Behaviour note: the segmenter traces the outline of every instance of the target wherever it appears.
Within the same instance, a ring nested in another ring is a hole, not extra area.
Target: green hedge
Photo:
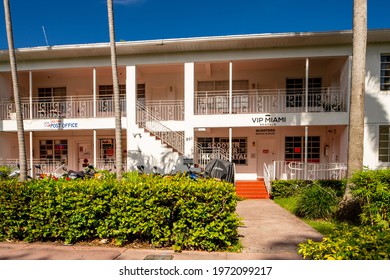
[[[136,241],[150,242],[156,246],[171,246],[176,250],[190,249],[215,250],[227,250],[238,247],[238,228],[240,221],[235,212],[238,199],[233,184],[211,180],[192,180],[180,175],[172,177],[142,176],[133,173],[124,175],[124,180],[119,184],[114,178],[68,181],[40,180],[23,183],[2,181],[0,189],[0,240],[11,239],[30,241],[59,241],[70,243],[93,240],[98,238],[111,240],[119,246]]]
[[[320,260],[390,260],[390,230],[379,230],[369,226],[360,226],[362,227],[344,225],[340,225],[332,234],[324,238],[322,242],[316,242],[309,240],[299,245],[298,253],[302,255],[305,259]]]
[[[306,188],[314,183],[322,187],[332,189],[335,193],[336,196],[341,197],[343,196],[345,190],[346,180],[319,180],[315,181],[299,180],[276,180],[272,182],[272,197],[287,197],[300,195],[303,191]]]

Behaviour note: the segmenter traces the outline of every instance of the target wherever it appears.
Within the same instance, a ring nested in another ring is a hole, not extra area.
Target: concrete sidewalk
[[[308,239],[318,240],[322,240],[322,235],[299,219],[270,200],[265,199],[259,200],[253,200],[246,200],[238,202],[237,211],[238,215],[243,218],[244,226],[239,228],[240,238],[244,248],[242,253],[212,252],[184,251],[179,253],[172,250],[148,249],[133,249],[116,247],[96,246],[78,246],[80,245],[69,246],[53,243],[46,243],[48,244],[0,242],[0,260],[136,260],[153,259],[162,260],[166,259],[181,260],[298,260],[302,258],[297,254],[297,244]]]

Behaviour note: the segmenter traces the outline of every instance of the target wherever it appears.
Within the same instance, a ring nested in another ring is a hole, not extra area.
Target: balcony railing
[[[43,98],[34,97],[31,101],[25,98],[21,100],[23,119],[37,119],[60,118],[82,118],[103,117],[114,117],[114,103],[113,96],[99,96],[94,103],[92,96],[67,96],[63,97]],[[16,111],[14,102],[10,100],[0,100],[0,119],[6,120],[7,119],[15,119]],[[124,96],[121,97],[120,101],[121,105],[122,116],[126,116],[126,101]]]
[[[159,100],[157,101],[146,101],[144,107],[145,105],[145,109],[153,115],[157,117],[160,121],[167,121],[171,120],[180,121],[184,120],[184,100]]]
[[[309,91],[306,102],[306,98],[304,89],[296,89],[292,90],[288,89],[250,90],[234,90],[232,93],[232,114],[261,113],[297,113],[306,111],[306,103],[308,112],[346,112],[346,93],[342,92],[339,88],[316,88]],[[198,115],[228,114],[230,109],[230,102],[229,91],[199,91],[195,92],[194,112]]]

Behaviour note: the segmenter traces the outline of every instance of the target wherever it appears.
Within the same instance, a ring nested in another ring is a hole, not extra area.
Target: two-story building
[[[352,31],[336,31],[332,32],[267,34],[124,42],[117,43],[117,49],[122,108],[123,150],[126,168],[130,170],[141,163],[149,170],[156,165],[161,173],[169,173],[183,157],[192,158],[196,164],[203,166],[212,158],[228,159],[235,163],[237,180],[255,180],[259,178],[295,178],[305,176],[309,178],[343,177],[347,160],[348,128],[351,86]],[[115,156],[113,89],[111,72],[110,47],[108,43],[25,48],[16,50],[28,161],[31,166],[40,162],[48,173],[64,165],[72,169],[81,169],[90,162],[99,168],[112,168]],[[365,143],[364,164],[371,168],[390,167],[390,30],[370,30],[368,34],[365,115]],[[16,164],[18,156],[16,125],[8,51],[0,51],[0,164]]]

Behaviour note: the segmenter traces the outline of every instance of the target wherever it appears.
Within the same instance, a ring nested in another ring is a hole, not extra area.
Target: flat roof
[[[265,33],[261,34],[219,36],[170,39],[163,39],[139,41],[134,41],[116,42],[118,56],[124,55],[170,53],[206,51],[230,50],[234,49],[238,50],[267,48],[296,47],[328,46],[335,45],[348,45],[352,44],[352,30],[346,30],[342,31],[314,32]],[[86,44],[64,45],[21,48],[15,50],[16,59],[22,61],[29,61],[59,59],[78,57],[95,57],[110,56],[110,43],[94,43],[92,44]],[[386,43],[390,42],[390,29],[375,29],[368,30],[367,39],[368,43]],[[9,57],[8,50],[0,50],[0,63],[9,61]]]

